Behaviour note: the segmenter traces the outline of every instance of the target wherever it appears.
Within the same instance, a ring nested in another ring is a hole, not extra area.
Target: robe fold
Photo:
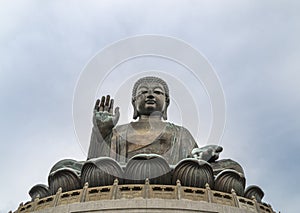
[[[132,129],[132,125],[130,123],[128,124],[120,125],[114,128],[110,135],[109,135],[103,140],[99,131],[96,127],[93,128],[92,133],[90,146],[89,150],[88,159],[106,156],[110,157],[116,160],[121,164],[126,164],[130,158],[138,154],[156,154],[160,155],[166,159],[169,164],[174,165],[183,159],[191,155],[191,151],[198,146],[190,132],[186,128],[167,122],[164,128],[161,131],[161,132],[156,138],[145,145],[133,144],[133,143],[128,140],[128,135]],[[128,147],[134,145],[134,149],[129,150]]]

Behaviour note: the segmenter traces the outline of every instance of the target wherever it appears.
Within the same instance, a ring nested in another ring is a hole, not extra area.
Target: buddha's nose
[[[153,93],[151,92],[149,92],[147,96],[147,99],[154,99]]]
[[[153,99],[154,98],[153,93],[153,91],[151,90],[149,90],[147,95],[147,99]]]

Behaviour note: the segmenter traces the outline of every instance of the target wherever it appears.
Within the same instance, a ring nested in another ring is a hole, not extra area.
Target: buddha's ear
[[[164,120],[167,120],[167,108],[162,112],[162,116]]]
[[[169,98],[170,97],[166,97],[166,104],[165,108],[162,113],[162,116],[164,120],[167,120],[167,109],[169,105],[169,101],[170,103]]]
[[[134,111],[133,114],[133,118],[134,120],[138,118],[139,116],[138,112],[136,108],[135,102],[135,98],[132,98],[132,103]]]

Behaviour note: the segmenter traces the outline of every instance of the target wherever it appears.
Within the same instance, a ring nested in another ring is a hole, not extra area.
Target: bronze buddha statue
[[[164,157],[169,164],[175,164],[184,158],[202,155],[207,162],[211,159],[216,160],[222,148],[218,146],[207,146],[206,149],[196,149],[198,146],[190,132],[185,128],[166,121],[167,119],[167,110],[170,103],[169,92],[169,88],[165,81],[157,77],[150,76],[139,79],[133,86],[132,95],[132,103],[134,110],[133,119],[137,120],[124,125],[116,126],[120,115],[118,106],[114,109],[114,100],[108,96],[96,101],[93,120],[94,126],[92,132],[91,140],[88,155],[88,159],[106,156],[113,158],[124,165],[134,155],[143,153],[148,154],[158,154]],[[199,154],[205,151],[206,155]]]
[[[219,190],[229,192],[234,188],[240,196],[244,194],[245,182],[243,169],[238,163],[230,159],[216,161],[223,148],[217,145],[209,145],[199,148],[191,133],[185,128],[167,121],[167,110],[170,103],[169,88],[165,81],[157,77],[142,77],[134,84],[132,92],[132,103],[134,110],[133,117],[134,121],[127,124],[117,125],[120,116],[119,107],[114,108],[114,100],[107,96],[97,100],[94,109],[93,126],[87,160],[79,161],[68,159],[62,160],[55,164],[51,170],[48,179],[48,186],[40,185],[34,186],[31,191],[33,200],[38,195],[43,196],[47,194],[53,194],[61,187],[63,191],[76,189],[82,187],[87,181],[90,186],[111,185],[116,177],[123,183],[141,183],[147,179],[158,184],[176,184],[176,180],[181,180],[183,185],[204,188],[206,183]]]

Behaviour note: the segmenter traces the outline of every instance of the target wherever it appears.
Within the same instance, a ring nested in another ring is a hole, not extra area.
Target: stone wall
[[[41,199],[37,198],[34,201],[26,203],[25,205],[21,204],[15,213],[21,213],[34,212],[38,213],[65,212],[69,213],[74,212],[134,212],[207,212],[242,213],[242,212],[270,213],[274,212],[269,205],[260,203],[254,199],[249,199],[236,195],[234,190],[230,193],[211,190],[207,183],[206,188],[186,187],[182,186],[178,180],[177,185],[153,185],[146,181],[145,184],[137,184],[119,185],[117,180],[113,185],[109,186],[95,187],[89,188],[87,183],[82,189],[64,192],[60,188],[55,195],[47,197]]]

